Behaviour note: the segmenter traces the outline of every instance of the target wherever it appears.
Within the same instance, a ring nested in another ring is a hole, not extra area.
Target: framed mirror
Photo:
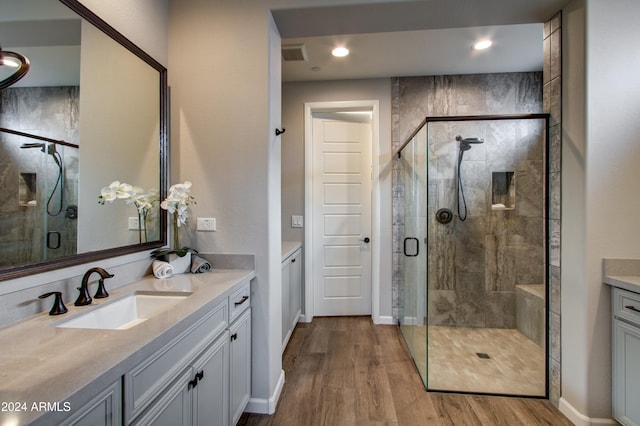
[[[167,122],[167,72],[164,67],[76,0],[31,0],[27,2],[0,0],[0,45],[3,51],[16,51],[30,59],[30,68],[27,74],[11,86],[0,91],[0,176],[3,186],[0,196],[0,281],[111,257],[157,248],[166,243],[166,213],[158,204],[166,196],[168,159]],[[121,198],[112,199],[116,192]]]

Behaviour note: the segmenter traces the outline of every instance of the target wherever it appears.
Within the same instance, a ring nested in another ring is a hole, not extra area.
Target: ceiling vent
[[[292,61],[308,61],[308,55],[304,44],[296,44],[292,45],[283,45],[281,48],[282,56],[283,60],[287,62]]]

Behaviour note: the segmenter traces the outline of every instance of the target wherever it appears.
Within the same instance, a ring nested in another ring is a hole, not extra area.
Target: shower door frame
[[[489,121],[526,120],[544,120],[544,128],[543,161],[544,165],[543,182],[543,219],[544,245],[543,249],[544,257],[544,292],[545,296],[544,307],[545,334],[544,338],[545,346],[544,351],[545,361],[545,388],[544,395],[528,395],[450,390],[444,390],[438,389],[436,392],[481,395],[516,397],[524,398],[549,399],[550,373],[550,335],[549,331],[550,311],[550,297],[549,280],[550,266],[549,262],[550,248],[549,240],[550,230],[549,222],[550,206],[549,198],[550,190],[549,172],[550,168],[550,113],[531,113],[527,114],[504,114],[482,115],[446,116],[427,116],[407,138],[395,153],[396,158],[400,160],[403,149],[410,144],[423,127],[427,126],[427,139],[424,143],[428,144],[428,123],[444,122]],[[425,390],[431,391],[428,384],[429,367],[428,362],[428,332],[425,342],[427,346],[426,357],[426,378]],[[424,284],[428,286],[428,274],[427,280]],[[419,371],[417,363],[415,372]],[[413,360],[415,365],[415,359],[412,353]],[[400,325],[400,317],[397,324]],[[426,189],[428,195],[428,185]]]

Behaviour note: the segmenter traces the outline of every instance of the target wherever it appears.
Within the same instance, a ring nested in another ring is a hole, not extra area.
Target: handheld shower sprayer
[[[459,142],[459,145],[457,175],[457,193],[458,199],[457,208],[460,221],[465,221],[467,217],[467,208],[461,176],[461,168],[464,152],[470,150],[472,144],[480,144],[484,143],[484,139],[480,138],[463,138],[459,135],[454,138]]]

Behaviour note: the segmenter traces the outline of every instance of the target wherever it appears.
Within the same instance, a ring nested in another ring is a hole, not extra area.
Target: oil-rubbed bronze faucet
[[[97,298],[105,298],[109,296],[105,288],[104,283],[104,279],[113,277],[114,275],[109,273],[101,267],[95,267],[88,270],[84,275],[82,279],[82,284],[78,289],[80,293],[74,304],[76,306],[83,306],[88,305],[92,303],[92,299],[88,292],[88,282],[89,278],[94,272],[98,273],[101,277],[99,280],[99,286],[94,297]]]

